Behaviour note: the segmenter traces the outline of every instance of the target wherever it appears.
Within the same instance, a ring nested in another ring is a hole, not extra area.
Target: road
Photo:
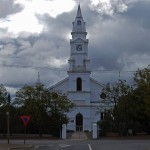
[[[35,147],[36,150],[92,150],[91,146],[88,144],[70,144],[72,145],[66,144],[60,144],[58,145],[46,145],[48,146],[44,145],[40,145]]]
[[[33,145],[33,150],[150,150],[150,140],[31,140],[27,140],[26,143],[26,145]],[[15,145],[19,144],[20,146],[21,142],[23,145],[23,141],[21,140],[13,140],[15,141],[10,141],[11,144],[15,144]],[[7,142],[3,140],[1,141],[0,139],[0,144],[5,142]],[[23,150],[25,149],[21,149],[19,150]]]
[[[37,145],[37,150],[150,150],[150,141],[132,141],[134,140],[126,141],[113,141],[109,140],[103,141],[98,140],[96,141],[70,141],[58,143],[54,143],[50,145]]]

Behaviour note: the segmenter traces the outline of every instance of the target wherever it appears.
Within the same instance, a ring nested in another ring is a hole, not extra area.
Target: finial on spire
[[[40,84],[41,83],[40,78],[40,73],[38,72],[37,84]]]
[[[82,17],[81,8],[80,9],[80,4],[78,5],[77,16],[75,17]]]

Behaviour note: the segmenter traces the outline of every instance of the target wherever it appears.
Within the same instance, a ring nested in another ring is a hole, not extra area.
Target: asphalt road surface
[[[97,140],[27,140],[25,146],[27,146],[31,145],[33,147],[29,150],[150,150],[150,140],[104,140],[101,139]],[[24,145],[23,142],[23,140],[11,140],[10,143],[13,147],[15,145],[17,148],[17,145]],[[7,142],[6,140],[5,140],[0,140],[0,145],[4,144],[5,146]],[[23,148],[19,149],[15,148],[18,150],[26,150],[29,148]],[[2,148],[4,149],[0,149],[1,150],[8,150],[8,148],[6,149]]]
[[[66,144],[61,144],[57,145],[46,145],[48,146],[44,145],[35,146],[35,150],[92,150],[91,146],[89,145],[91,144],[70,144],[72,145]]]
[[[65,141],[62,140],[58,141],[53,141],[44,143],[42,144],[44,145],[40,144],[35,145],[35,150],[150,150],[150,140],[63,140]]]

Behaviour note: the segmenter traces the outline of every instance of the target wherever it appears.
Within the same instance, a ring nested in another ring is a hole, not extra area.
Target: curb
[[[30,146],[21,146],[15,147],[11,147],[7,150],[20,149],[26,148],[24,149],[34,148],[34,146],[32,145],[28,145]]]

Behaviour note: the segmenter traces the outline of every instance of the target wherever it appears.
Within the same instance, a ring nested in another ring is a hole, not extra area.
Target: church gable
[[[59,92],[63,94],[67,94],[68,89],[68,85],[69,79],[68,77],[64,79],[54,85],[49,88],[51,92],[52,91]]]
[[[103,88],[104,86],[105,88],[105,85],[99,82],[91,77],[90,78],[91,82],[93,82],[93,83],[98,85]]]
[[[101,99],[100,98],[101,90],[103,89],[104,85],[95,80],[96,79],[90,78],[90,82],[91,94],[91,102],[98,102],[96,103],[100,102]]]

